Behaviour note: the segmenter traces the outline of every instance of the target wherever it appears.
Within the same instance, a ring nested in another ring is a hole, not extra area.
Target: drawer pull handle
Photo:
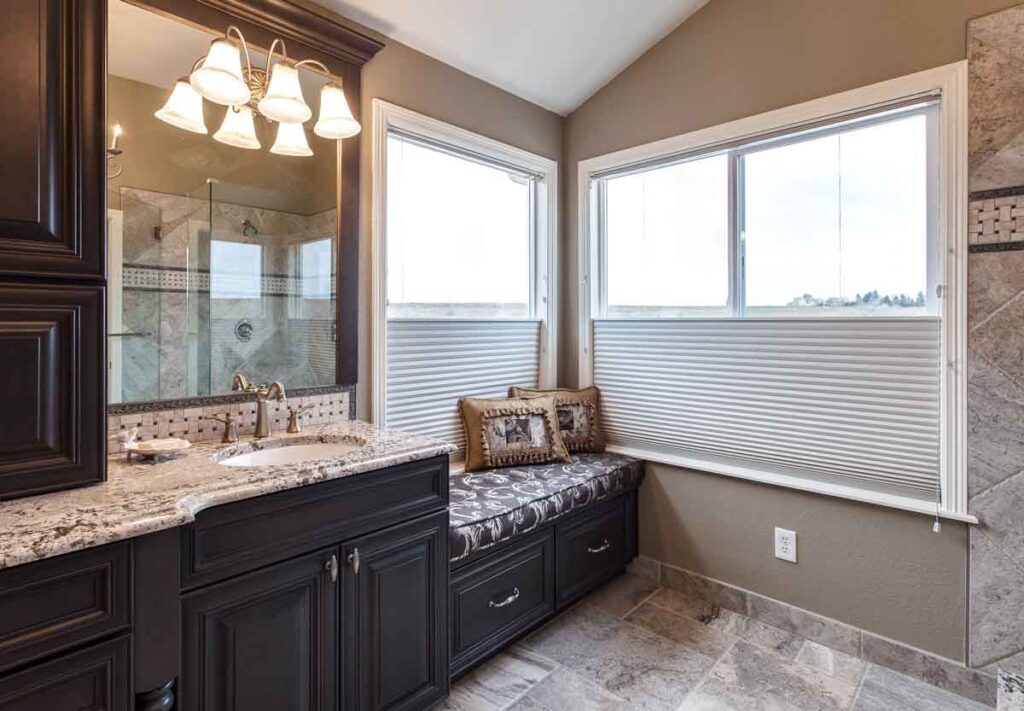
[[[519,598],[520,594],[518,587],[515,587],[511,595],[499,602],[495,602],[494,600],[489,601],[489,607],[494,608],[502,608],[512,604]]]
[[[360,570],[360,557],[359,553],[358,548],[354,548],[352,553],[348,557],[348,562],[353,569],[354,574],[358,575]]]
[[[611,548],[611,544],[606,538],[600,545],[596,546],[591,546],[587,548],[588,553],[592,554],[596,554],[601,553]]]
[[[332,584],[337,582],[339,569],[337,556],[332,554],[329,560],[325,564],[325,568],[329,573]]]

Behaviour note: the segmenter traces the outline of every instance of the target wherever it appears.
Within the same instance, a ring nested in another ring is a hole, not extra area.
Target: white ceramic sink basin
[[[275,465],[294,464],[339,457],[349,452],[356,451],[362,449],[362,444],[346,442],[322,443],[316,443],[285,445],[236,455],[218,462],[227,466],[247,467]]]

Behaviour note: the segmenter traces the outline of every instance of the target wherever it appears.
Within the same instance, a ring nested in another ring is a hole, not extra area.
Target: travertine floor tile
[[[586,603],[600,608],[617,616],[623,616],[632,610],[658,590],[658,584],[649,579],[627,573],[612,580],[585,598]]]
[[[885,668],[871,664],[867,670],[852,711],[946,711],[991,711],[990,707],[981,704],[945,691]]]
[[[720,657],[734,642],[735,638],[695,619],[677,614],[646,601],[626,616],[626,621],[636,624],[679,644],[689,647],[713,659]]]

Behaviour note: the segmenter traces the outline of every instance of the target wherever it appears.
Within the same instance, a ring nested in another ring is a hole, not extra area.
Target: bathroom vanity
[[[446,695],[448,686],[446,595],[448,588],[448,445],[351,421],[314,434],[276,435],[267,440],[196,446],[181,458],[154,464],[110,462],[109,480],[99,486],[0,503],[0,711],[85,708],[112,711],[169,709],[271,711],[283,709],[424,709]],[[247,455],[275,457],[293,447],[321,457],[331,445],[340,453],[329,459],[245,467],[223,462]]]

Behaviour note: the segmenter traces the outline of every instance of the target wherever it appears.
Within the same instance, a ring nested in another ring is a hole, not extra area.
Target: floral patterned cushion
[[[451,560],[456,561],[515,536],[535,529],[544,523],[580,507],[609,498],[626,489],[638,486],[644,475],[644,461],[613,453],[582,453],[572,455],[569,463],[536,464],[487,470],[453,475],[450,481],[450,518]]]

